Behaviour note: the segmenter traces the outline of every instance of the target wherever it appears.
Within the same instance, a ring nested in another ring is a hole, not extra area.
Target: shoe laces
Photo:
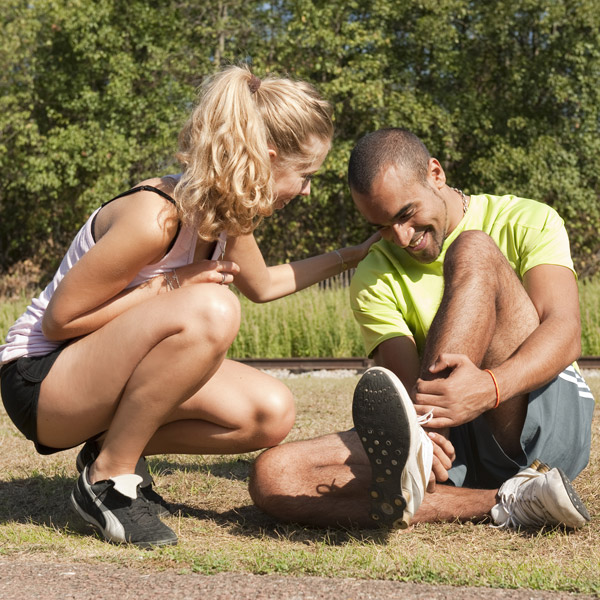
[[[528,478],[511,491],[501,495],[500,502],[507,514],[506,522],[500,526],[516,528],[520,526],[542,525],[552,521],[552,516],[546,509],[542,496],[542,489],[534,480],[544,475],[524,474],[520,476]]]
[[[417,422],[419,426],[419,432],[420,442],[418,459],[422,480],[424,491],[427,487],[432,466],[433,456],[433,443],[424,429],[423,426],[433,418],[433,408],[427,413],[417,417]]]
[[[423,415],[417,416],[417,423],[422,426],[423,426],[433,419],[433,407],[430,411]]]
[[[154,515],[152,512],[150,503],[143,498],[139,497],[132,502],[132,508],[134,508],[131,513],[131,518],[133,522],[139,523],[144,521],[148,519],[154,520]]]

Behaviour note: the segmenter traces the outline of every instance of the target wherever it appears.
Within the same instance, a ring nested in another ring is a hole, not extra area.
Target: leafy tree
[[[600,97],[600,17],[596,2],[544,2],[536,0],[521,2],[508,1],[477,4],[477,13],[470,8],[468,19],[463,20],[464,33],[460,37],[461,52],[474,58],[470,61],[463,60],[464,101],[458,96],[452,112],[458,114],[462,105],[477,107],[464,115],[465,119],[461,127],[460,145],[465,151],[455,166],[457,176],[467,181],[470,189],[495,189],[501,192],[515,192],[541,200],[555,207],[565,219],[580,272],[584,274],[597,270],[600,245],[597,234],[600,217],[598,201],[599,183],[594,166],[600,158],[598,136]]]
[[[284,24],[278,38],[277,62],[294,74],[316,82],[335,106],[337,138],[314,198],[291,205],[291,223],[283,214],[264,226],[264,240],[281,239],[276,251],[289,257],[306,248],[302,237],[307,230],[322,250],[366,234],[343,183],[348,153],[359,135],[383,126],[404,126],[418,134],[445,166],[450,181],[469,192],[514,193],[535,198],[555,206],[566,220],[578,269],[585,275],[598,270],[600,252],[597,162],[600,157],[598,140],[600,73],[600,13],[594,0],[575,3],[565,0],[549,3],[538,0],[517,1],[419,0],[396,4],[377,0],[330,1],[292,0],[278,5]],[[277,233],[292,224],[284,238]]]
[[[80,224],[91,210],[137,180],[157,171],[173,168],[171,156],[186,103],[194,94],[189,70],[180,56],[185,48],[179,33],[181,27],[172,1],[155,2],[152,9],[141,0],[75,0],[26,2],[19,0],[9,0],[3,15],[5,37],[2,46],[2,100],[0,165],[5,176],[0,185],[0,265],[5,268],[23,256],[34,256],[43,263],[53,263]],[[208,59],[195,62],[198,70],[211,68]]]
[[[228,0],[201,3],[184,0],[35,0],[5,0],[2,15],[3,37],[0,43],[0,165],[4,176],[0,184],[0,268],[6,271],[27,256],[49,269],[84,218],[96,206],[146,176],[170,172],[177,168],[172,158],[177,133],[202,77],[223,64],[247,60],[258,74],[276,72],[312,81],[334,105],[336,132],[333,149],[315,183],[311,197],[294,202],[259,228],[257,235],[270,263],[303,256],[365,238],[368,228],[354,208],[345,184],[347,157],[358,136],[384,126],[403,126],[416,132],[445,166],[450,182],[468,192],[517,193],[555,205],[566,221],[580,274],[598,271],[600,253],[597,163],[599,158],[600,18],[596,0],[477,0],[413,0],[391,3],[387,0],[277,0],[269,3]]]

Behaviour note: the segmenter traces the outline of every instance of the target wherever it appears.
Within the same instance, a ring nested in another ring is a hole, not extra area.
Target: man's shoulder
[[[550,226],[560,227],[564,223],[554,208],[540,201],[511,194],[500,195],[484,194],[472,195],[472,202],[479,205],[482,223],[488,226],[492,225],[518,226],[537,228],[544,228]]]
[[[374,269],[375,270],[383,267],[387,267],[398,259],[396,248],[394,245],[382,239],[371,246],[367,255],[357,266],[357,272]]]

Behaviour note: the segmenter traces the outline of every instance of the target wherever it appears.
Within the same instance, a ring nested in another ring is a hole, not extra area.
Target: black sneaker
[[[85,466],[71,495],[71,504],[78,514],[87,522],[98,528],[106,540],[118,543],[130,543],[142,548],[177,544],[177,535],[155,515],[146,499],[137,494],[142,478],[135,474],[119,476],[90,484],[88,477],[88,467]]]
[[[142,456],[136,465],[135,473],[143,478],[139,488],[139,493],[150,503],[153,513],[159,517],[169,516],[172,512],[170,506],[153,488],[154,481],[149,472],[146,459]],[[76,458],[76,469],[81,473],[85,466],[95,461],[99,453],[100,449],[96,441],[88,441],[83,446]]]

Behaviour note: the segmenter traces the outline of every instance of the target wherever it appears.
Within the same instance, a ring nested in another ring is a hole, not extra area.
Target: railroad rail
[[[371,359],[360,357],[350,357],[348,358],[282,358],[260,359],[256,358],[236,359],[241,362],[259,369],[280,370],[286,370],[297,373],[318,370],[355,370],[358,372],[362,372],[375,364]],[[593,357],[582,357],[577,361],[581,369],[600,369],[600,356]]]

